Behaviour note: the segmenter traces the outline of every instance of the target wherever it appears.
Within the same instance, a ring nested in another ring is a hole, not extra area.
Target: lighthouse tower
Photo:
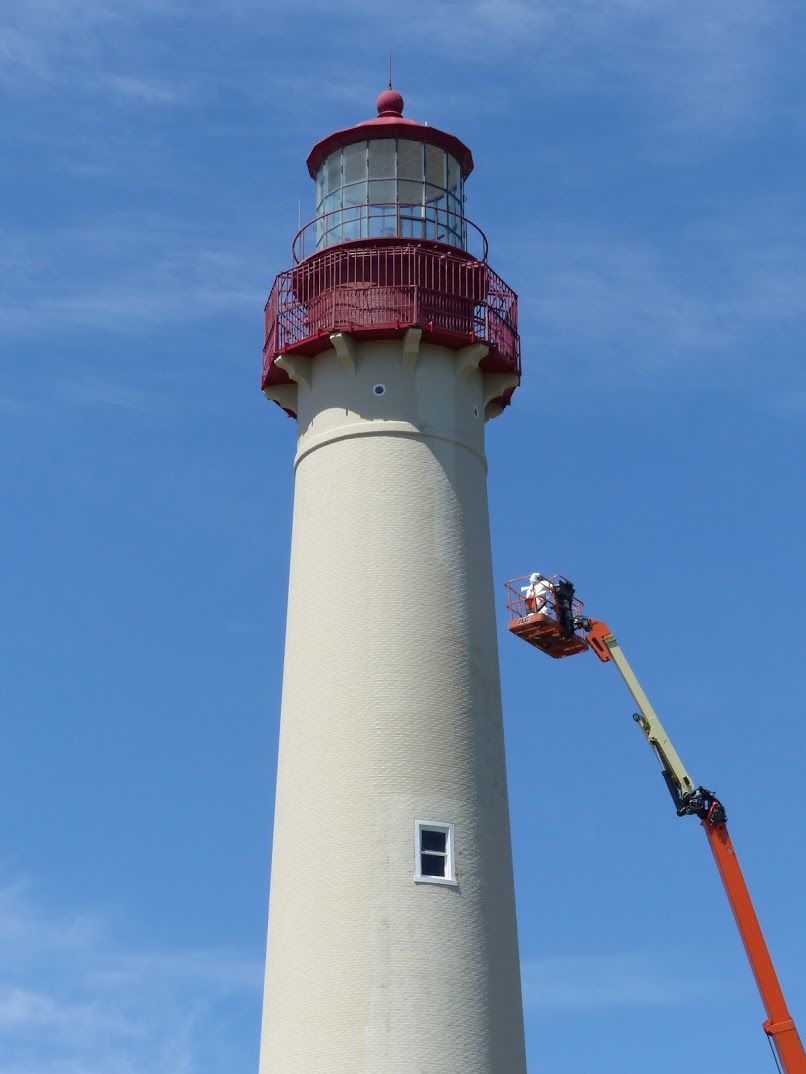
[[[473,167],[471,151],[456,137],[403,116],[403,97],[390,87],[377,100],[378,116],[330,135],[314,146],[306,164],[315,184],[315,219],[295,236],[292,267],[278,275],[267,303],[263,392],[298,422],[294,504],[260,1074],[524,1074],[525,1062],[486,485],[485,422],[503,412],[520,377],[516,296],[488,264],[486,238],[464,215],[464,185]]]

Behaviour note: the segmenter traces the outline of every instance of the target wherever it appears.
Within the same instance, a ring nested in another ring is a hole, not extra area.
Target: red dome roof
[[[440,147],[459,161],[463,176],[467,177],[473,169],[473,161],[470,149],[456,137],[426,124],[422,124],[402,115],[404,102],[400,94],[390,86],[378,96],[376,103],[378,116],[343,130],[334,132],[314,145],[307,159],[308,172],[314,179],[321,162],[335,150],[343,146],[353,144],[365,139],[399,137],[422,141]]]

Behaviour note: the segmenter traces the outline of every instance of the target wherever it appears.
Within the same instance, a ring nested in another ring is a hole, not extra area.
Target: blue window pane
[[[362,219],[362,211],[361,207],[352,207],[350,208],[345,208],[341,214],[343,241],[347,242],[358,239],[362,237],[361,225]]]
[[[422,239],[426,237],[426,221],[422,218],[416,218],[409,216],[401,215],[400,222],[400,233],[401,237],[408,238]]]
[[[353,184],[344,187],[343,202],[345,206],[350,206],[364,204],[367,200],[367,182],[362,182]]]
[[[385,206],[369,205],[368,227],[367,234],[371,237],[386,237],[395,236],[397,232],[397,214],[395,205]]]
[[[342,239],[343,228],[340,222],[331,227],[328,227],[325,233],[325,245],[329,246],[334,244],[341,243]],[[339,220],[338,216],[333,219]]]
[[[426,185],[425,190],[425,202],[430,205],[433,204],[442,207],[447,207],[447,194],[444,188],[438,187],[431,185]]]

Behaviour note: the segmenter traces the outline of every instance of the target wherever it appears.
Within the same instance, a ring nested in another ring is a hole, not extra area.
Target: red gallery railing
[[[463,252],[431,243],[417,244],[386,239],[355,244],[348,243],[330,247],[277,276],[266,306],[263,384],[286,382],[287,375],[274,367],[275,357],[286,352],[311,356],[330,346],[329,335],[338,331],[392,338],[411,326],[422,328],[424,338],[456,348],[477,341],[488,343],[489,353],[481,364],[483,370],[520,373],[520,345],[517,327],[517,296],[485,261],[478,261]]]
[[[328,213],[300,229],[293,246],[294,267],[277,275],[265,309],[265,333],[262,386],[288,383],[288,374],[274,364],[277,357],[283,353],[312,356],[330,347],[330,334],[344,331],[358,337],[392,338],[415,326],[421,329],[426,340],[458,349],[474,342],[485,342],[490,350],[480,363],[482,371],[520,374],[520,344],[517,327],[517,295],[487,264],[487,241],[483,233],[463,217],[431,207],[384,203]]]

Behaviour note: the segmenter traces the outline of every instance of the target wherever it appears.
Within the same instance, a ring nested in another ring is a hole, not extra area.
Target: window
[[[433,145],[428,144],[426,147],[426,156],[425,179],[427,183],[446,188],[446,155],[444,151]]]
[[[452,195],[457,196],[461,189],[461,175],[458,161],[448,154],[447,159],[447,166],[448,188]]]
[[[344,188],[344,202],[345,206],[353,206],[367,203],[367,186],[366,182],[362,182],[349,185]]]
[[[369,141],[369,177],[379,179],[394,178],[396,171],[396,143],[394,139],[381,139]]]
[[[401,180],[409,180],[418,181],[421,185],[424,177],[423,158],[424,143],[404,139],[400,139],[398,143],[398,175]]]
[[[456,885],[454,839],[454,828],[452,824],[426,821],[417,821],[415,825],[415,882]]]
[[[345,185],[365,180],[367,175],[367,142],[360,142],[343,148],[343,176]]]
[[[330,154],[321,164],[316,179],[317,218],[333,211],[333,216],[315,226],[316,247],[371,237],[393,236],[441,241],[460,248],[465,248],[466,238],[463,220],[463,184],[459,162],[437,146],[405,138],[380,138],[351,144]],[[356,206],[377,206],[368,212],[354,212]],[[401,206],[403,211],[395,212],[395,206]]]
[[[342,155],[340,150],[327,157],[325,164],[326,169],[325,188],[325,195],[339,189],[342,183],[341,162]]]
[[[394,203],[396,200],[395,180],[371,180],[369,183],[369,195],[368,200],[370,204]]]

